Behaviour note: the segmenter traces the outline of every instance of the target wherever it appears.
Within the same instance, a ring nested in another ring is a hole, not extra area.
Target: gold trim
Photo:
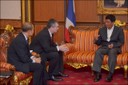
[[[89,65],[88,64],[76,63],[67,63],[67,65],[71,66],[76,69],[79,69],[87,66],[91,66],[92,68],[93,64],[93,63]],[[123,66],[124,70],[124,78],[128,78],[127,74],[128,66],[128,65],[125,65]],[[107,71],[109,71],[109,69],[108,65],[102,65],[101,68]],[[117,66],[116,65],[115,70],[118,69],[122,68],[122,66]],[[94,75],[93,71],[92,70],[92,75]]]
[[[127,71],[128,69],[128,65],[124,65],[124,78],[128,78],[127,73],[128,75]]]
[[[25,0],[21,0],[21,5],[22,3],[21,7],[22,15],[22,23],[26,22],[25,21]]]
[[[28,0],[28,22],[31,22],[31,0]]]
[[[128,9],[126,8],[116,8],[118,7],[112,8],[105,8],[104,5],[104,0],[98,0],[98,13],[101,14],[128,14]]]
[[[66,63],[76,69],[82,68],[88,66],[87,64],[77,63]]]
[[[102,65],[102,67],[101,68],[105,70],[109,71],[109,69],[108,65]],[[115,69],[116,71],[116,69],[120,69],[121,67],[120,66],[116,66]]]
[[[27,12],[27,22],[31,22],[31,0],[27,0],[28,4],[27,2],[27,8],[25,9],[29,10]],[[29,37],[29,43],[31,43],[31,37]]]
[[[15,75],[13,79],[11,81],[11,85],[29,85],[30,82],[32,78],[32,76],[29,77],[24,79],[25,80],[19,81],[17,76]]]
[[[32,78],[32,76],[31,76],[26,79],[20,82],[19,81],[19,85],[29,85],[30,82]]]

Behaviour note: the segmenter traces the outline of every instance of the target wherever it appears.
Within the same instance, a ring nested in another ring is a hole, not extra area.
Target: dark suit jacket
[[[21,71],[27,73],[29,72],[29,63],[32,63],[32,60],[30,58],[31,55],[29,50],[29,46],[26,40],[25,39],[24,35],[21,33],[18,35],[17,36],[11,43],[8,49],[7,56],[8,56],[7,60],[8,58],[8,62],[14,65],[18,71]]]
[[[31,49],[36,52],[40,54],[45,53],[53,52],[57,52],[56,44],[54,43],[50,36],[48,29],[46,27],[38,33],[34,38],[31,43],[30,48]]]
[[[114,46],[114,48],[117,48],[120,54],[121,50],[121,47],[124,43],[124,34],[123,29],[122,29],[118,27],[114,26],[114,29],[110,38],[110,40],[108,43],[107,38],[107,29],[108,28],[104,27],[100,29],[98,34],[100,35],[98,39],[95,43],[98,45],[102,45],[100,46],[103,47],[107,48],[110,43],[111,45],[111,42]]]

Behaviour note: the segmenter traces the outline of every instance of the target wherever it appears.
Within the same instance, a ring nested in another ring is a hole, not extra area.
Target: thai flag
[[[65,40],[66,42],[70,42],[69,28],[71,26],[75,27],[76,25],[75,11],[75,9],[74,0],[69,0],[68,3],[68,10],[66,19],[66,23],[65,34]]]

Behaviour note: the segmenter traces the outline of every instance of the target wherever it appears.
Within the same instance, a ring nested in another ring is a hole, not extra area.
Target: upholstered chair
[[[6,31],[0,35],[0,70],[3,71],[8,71],[13,70],[14,71],[13,78],[11,80],[11,85],[28,85],[30,82],[32,78],[32,73],[30,73],[26,74],[22,72],[16,71],[14,66],[8,63],[7,62],[7,49],[11,41],[15,36],[12,35],[14,34],[7,31]]]

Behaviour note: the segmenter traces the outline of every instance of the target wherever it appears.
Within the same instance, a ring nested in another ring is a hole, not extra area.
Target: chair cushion
[[[93,51],[90,52],[86,51],[76,51],[78,52],[73,52],[69,54],[64,57],[66,61],[66,62],[75,63],[82,63],[87,64],[85,63],[90,64],[91,64],[92,60],[92,56],[93,56],[95,52]]]
[[[66,62],[73,63],[89,64],[92,64],[94,60],[95,52],[93,51],[89,52],[87,51],[75,51],[77,52],[73,52],[67,55],[66,54],[64,58]],[[117,64],[118,66],[127,65],[128,59],[128,53],[121,53],[123,54],[119,54],[117,57]],[[104,56],[103,65],[109,64],[108,63],[108,56],[106,55]]]

